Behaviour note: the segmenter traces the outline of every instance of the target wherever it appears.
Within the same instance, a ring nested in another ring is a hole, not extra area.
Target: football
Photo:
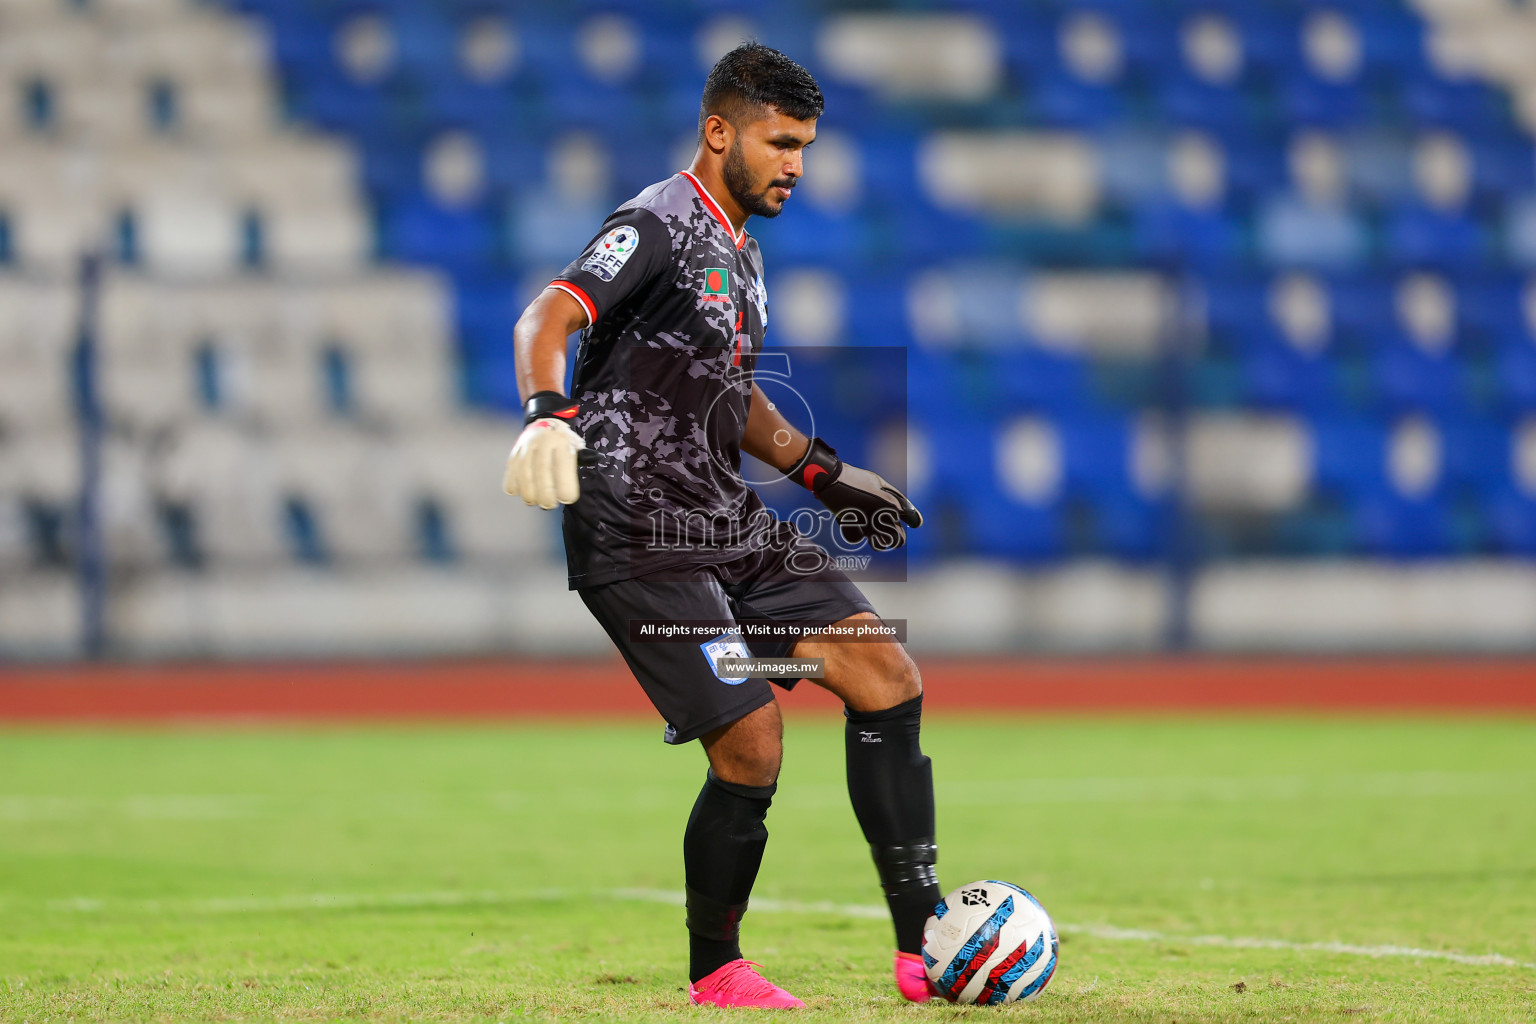
[[[1048,913],[1034,896],[1019,886],[995,880],[981,880],[955,889],[938,904],[924,927],[922,955],[929,979],[945,999],[961,1003],[993,1004],[1034,999],[1048,986],[1058,963],[1058,938]]]

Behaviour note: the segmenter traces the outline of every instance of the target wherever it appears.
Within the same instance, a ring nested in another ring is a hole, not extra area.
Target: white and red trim
[[[744,229],[738,234],[734,229],[724,213],[723,209],[703,185],[696,176],[689,171],[685,170],[679,172],[690,181],[699,194],[706,208],[720,223],[735,243],[735,247],[739,250],[744,246],[747,237]]]
[[[577,300],[588,316],[588,326],[595,324],[597,313],[595,305],[591,298],[580,288],[566,281],[556,280],[551,282],[547,287],[554,288],[565,292]]]

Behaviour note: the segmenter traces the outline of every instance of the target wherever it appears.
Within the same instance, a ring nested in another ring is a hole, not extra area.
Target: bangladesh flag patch
[[[703,294],[708,295],[724,296],[729,294],[729,271],[725,268],[708,268],[703,271],[704,277]]]

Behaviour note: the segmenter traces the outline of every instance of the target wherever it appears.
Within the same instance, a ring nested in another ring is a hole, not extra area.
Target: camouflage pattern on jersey
[[[766,509],[740,475],[740,445],[750,405],[752,372],[763,341],[767,307],[758,243],[744,233],[735,237],[711,196],[685,172],[648,188],[609,217],[587,248],[552,284],[575,294],[593,321],[584,332],[575,364],[572,395],[582,406],[575,425],[601,460],[581,472],[582,498],[564,511],[564,529],[571,586],[589,586],[678,566],[725,562],[741,556],[765,523]],[[616,239],[621,252],[602,248]]]

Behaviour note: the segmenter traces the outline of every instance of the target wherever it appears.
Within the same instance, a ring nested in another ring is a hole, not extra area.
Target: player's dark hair
[[[745,42],[721,57],[708,75],[702,95],[698,131],[702,139],[704,122],[710,114],[719,115],[734,126],[740,127],[765,107],[771,107],[788,117],[798,120],[810,120],[820,116],[824,108],[823,96],[814,78],[805,68],[779,51],[755,42]]]

